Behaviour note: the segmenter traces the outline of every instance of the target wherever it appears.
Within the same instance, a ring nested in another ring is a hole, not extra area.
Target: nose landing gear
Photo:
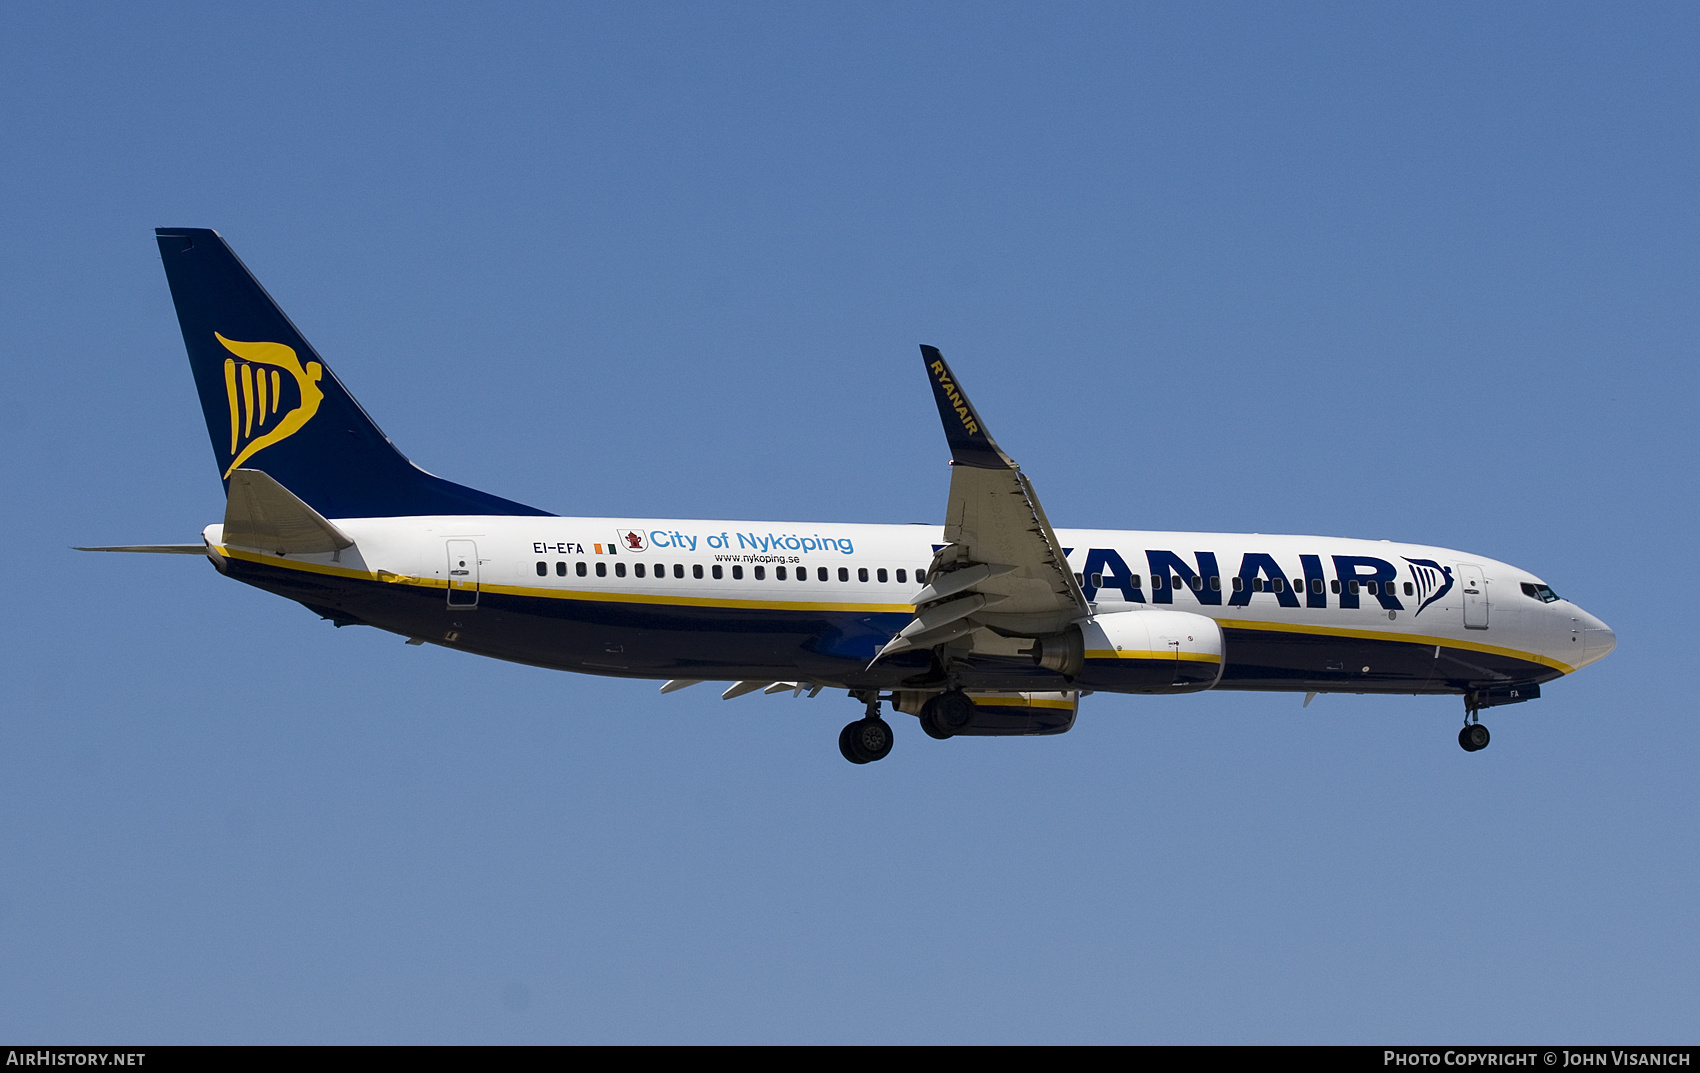
[[[1488,729],[1479,723],[1479,706],[1477,694],[1466,694],[1465,699],[1466,710],[1465,723],[1458,736],[1459,745],[1467,752],[1479,751],[1489,745],[1490,735]]]
[[[1489,744],[1490,736],[1488,729],[1479,723],[1470,723],[1461,728],[1458,739],[1460,745],[1466,752],[1473,752],[1481,750]]]

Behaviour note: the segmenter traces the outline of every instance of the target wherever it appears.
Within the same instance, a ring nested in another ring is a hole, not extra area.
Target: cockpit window
[[[1555,602],[1560,599],[1550,587],[1544,584],[1521,582],[1521,588],[1524,594],[1545,603]]]

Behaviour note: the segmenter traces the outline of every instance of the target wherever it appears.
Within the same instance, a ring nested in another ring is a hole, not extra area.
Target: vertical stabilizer
[[[219,235],[205,228],[162,228],[155,231],[221,477],[228,485],[239,468],[266,473],[324,518],[436,515],[547,515],[543,511],[438,478],[418,468],[394,447]]]

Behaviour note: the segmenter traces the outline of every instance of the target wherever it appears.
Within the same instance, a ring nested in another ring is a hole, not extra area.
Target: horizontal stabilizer
[[[166,554],[202,555],[207,552],[203,543],[191,544],[145,545],[74,547],[73,550],[97,552],[110,552]]]
[[[238,469],[231,473],[223,533],[223,543],[281,555],[334,553],[351,546],[353,541],[267,473],[258,470]]]

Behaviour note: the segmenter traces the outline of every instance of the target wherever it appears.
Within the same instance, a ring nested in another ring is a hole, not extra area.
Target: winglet
[[[922,344],[921,350],[952,454],[952,463],[987,469],[1015,469],[1015,464],[995,443],[938,349]]]

